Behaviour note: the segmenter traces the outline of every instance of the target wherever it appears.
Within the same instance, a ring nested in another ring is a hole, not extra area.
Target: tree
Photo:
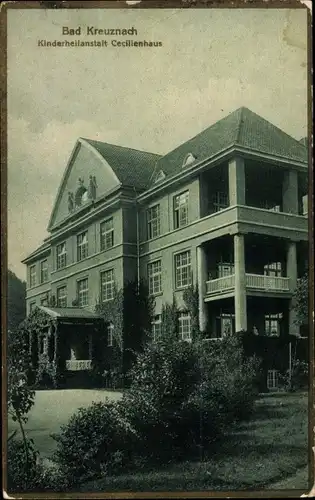
[[[18,278],[12,271],[8,270],[8,280],[7,313],[7,329],[11,331],[15,331],[19,325],[24,319],[26,315],[26,283]]]
[[[308,325],[309,312],[308,307],[309,309],[309,278],[306,272],[303,277],[299,278],[297,283],[297,287],[294,294],[294,307],[296,311],[297,315],[297,323],[300,325]]]

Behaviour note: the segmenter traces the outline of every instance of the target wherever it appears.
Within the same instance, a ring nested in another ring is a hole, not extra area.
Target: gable
[[[70,158],[56,198],[48,228],[49,229],[63,221],[71,214],[84,205],[100,198],[104,196],[120,185],[120,181],[107,162],[94,148],[83,139],[79,139]]]

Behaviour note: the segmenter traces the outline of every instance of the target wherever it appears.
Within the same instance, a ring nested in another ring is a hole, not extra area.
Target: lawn
[[[169,465],[163,469],[145,471],[113,477],[102,478],[80,487],[82,492],[111,491],[115,490],[132,491],[160,491],[217,490],[256,490],[264,488],[297,489],[308,490],[307,469],[307,393],[302,393],[262,395],[257,402],[255,413],[249,422],[244,422],[238,425],[217,448],[210,457],[200,461]],[[26,429],[28,436],[33,438],[35,444],[44,459],[48,460],[55,448],[55,441],[50,437],[50,433],[57,432],[60,428],[79,407],[88,406],[94,401],[102,401],[107,398],[117,399],[122,395],[117,392],[110,392],[103,390],[59,390],[55,391],[37,391],[35,404],[30,413]],[[9,421],[9,433],[15,428],[15,423]]]
[[[170,466],[163,469],[101,479],[82,486],[81,491],[109,491],[113,490],[130,491],[146,491],[233,490],[284,489],[297,489],[308,490],[307,451],[308,438],[307,393],[297,393],[294,394],[263,395],[257,402],[255,414],[251,420],[238,425],[237,429],[233,429],[227,439],[222,443],[210,458],[197,462],[187,462]]]
[[[56,447],[56,443],[49,434],[59,432],[61,425],[66,424],[73,413],[80,407],[85,407],[89,406],[94,402],[104,401],[107,398],[114,400],[121,397],[121,393],[102,390],[95,390],[68,389],[64,390],[46,390],[36,391],[35,403],[28,415],[28,421],[25,427],[28,437],[33,439],[36,447],[40,453],[43,459],[49,459]],[[9,436],[13,430],[18,429],[17,425],[9,418],[8,427]]]

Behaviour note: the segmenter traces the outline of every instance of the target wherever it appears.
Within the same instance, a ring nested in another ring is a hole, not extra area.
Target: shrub
[[[111,474],[121,470],[129,464],[131,459],[131,453],[136,434],[127,420],[122,417],[117,403],[107,402],[93,403],[89,408],[80,408],[70,419],[67,425],[61,427],[60,434],[51,436],[57,441],[57,448],[53,458],[63,471],[65,476],[69,480],[69,484],[87,480],[98,474]]]
[[[14,437],[8,441],[7,452],[7,483],[9,492],[20,492],[33,491],[41,485],[42,471],[38,462],[38,453],[35,449],[32,440],[23,441]],[[26,461],[25,446],[27,447],[27,454],[28,458]]]
[[[140,436],[139,451],[151,459],[164,461],[186,455],[188,450],[193,453],[203,446],[207,447],[220,438],[233,422],[250,416],[258,392],[255,383],[257,375],[258,361],[254,358],[245,358],[240,339],[232,336],[211,344],[207,349],[204,342],[187,343],[183,342],[162,342],[148,346],[143,353],[139,355],[132,371],[132,386],[121,402],[125,416],[132,424]]]
[[[307,388],[308,384],[308,364],[305,362],[297,359],[292,363],[291,372],[288,368],[284,373],[280,375],[280,383],[284,389],[290,391],[294,391]]]
[[[137,445],[137,453],[144,454],[150,459],[157,461],[169,459],[181,453],[185,440],[182,431],[183,427],[182,408],[183,403],[187,398],[198,378],[198,372],[196,365],[196,359],[190,345],[186,343],[165,344],[161,343],[148,345],[143,353],[139,354],[131,373],[132,384],[129,390],[124,396],[120,404],[123,413],[137,431],[139,438]]]

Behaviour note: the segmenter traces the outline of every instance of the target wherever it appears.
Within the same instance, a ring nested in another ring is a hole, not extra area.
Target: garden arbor
[[[102,348],[105,343],[106,325],[103,319],[95,313],[79,308],[59,308],[39,306],[26,318],[21,327],[28,338],[31,361],[32,382],[38,385],[51,386],[56,388],[71,384],[76,380],[80,380],[79,385],[89,381],[91,369],[102,363],[103,355]]]

